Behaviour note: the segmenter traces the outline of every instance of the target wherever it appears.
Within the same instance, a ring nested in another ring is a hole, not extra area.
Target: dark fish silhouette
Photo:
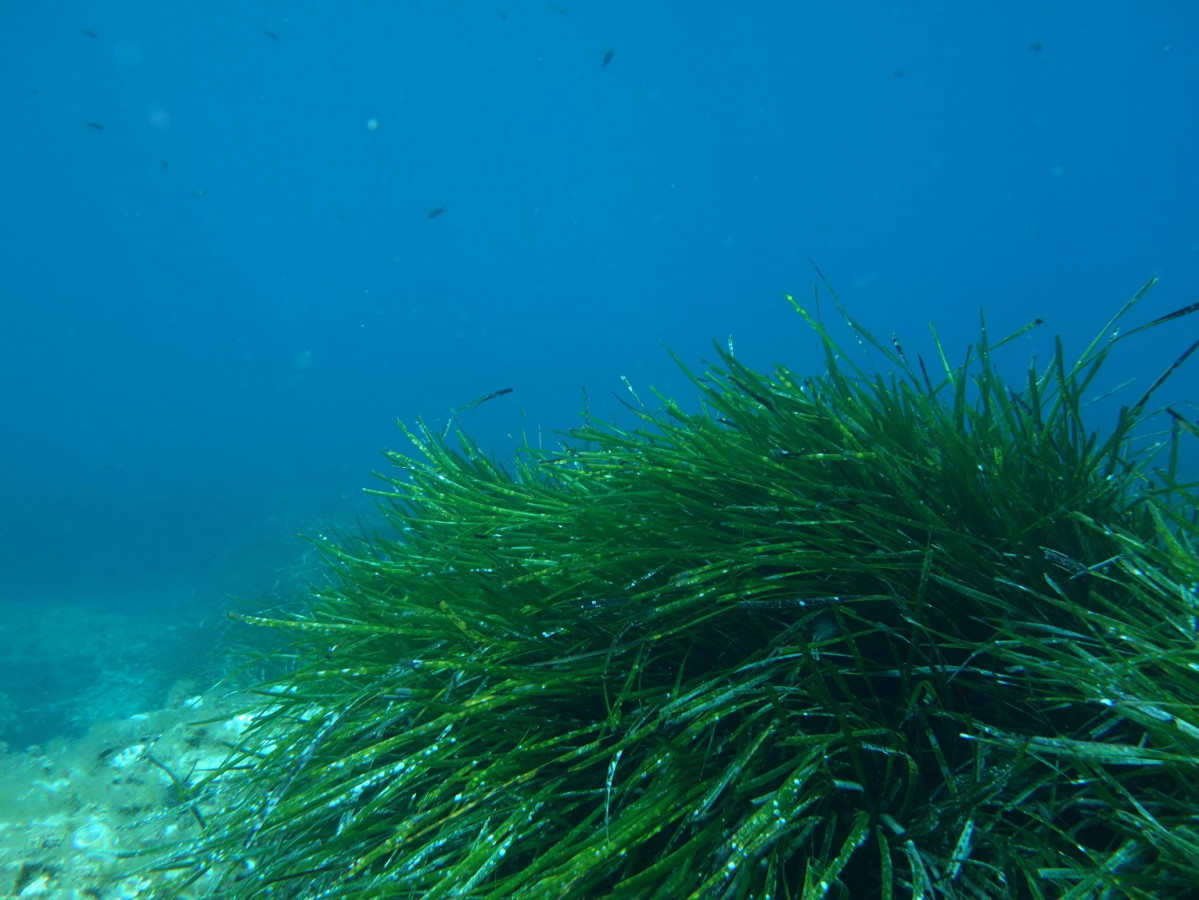
[[[455,409],[454,412],[456,413],[472,409],[487,401],[497,397],[512,393],[514,389],[510,387],[491,392],[469,403]]]
[[[605,53],[602,59],[601,67],[607,67],[611,61],[614,55],[614,50],[610,48]]]
[[[446,210],[446,206],[440,206],[430,210],[427,214],[427,218],[431,220],[437,218],[443,214]]]
[[[95,130],[101,131],[105,130],[103,126],[96,122],[90,122],[85,123],[87,127],[91,128]]]

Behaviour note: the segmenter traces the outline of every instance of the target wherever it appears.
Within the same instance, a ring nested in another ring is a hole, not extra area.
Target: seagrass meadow
[[[215,797],[201,837],[167,863],[223,897],[443,898],[1194,897],[1199,883],[1199,566],[1196,485],[1181,476],[1179,460],[1199,434],[1191,408],[1149,406],[1198,341],[1102,422],[1088,421],[1097,371],[1127,337],[1198,310],[1199,303],[1119,333],[1147,284],[1072,363],[1063,352],[1010,383],[992,359],[1040,322],[990,344],[985,329],[970,350],[913,360],[842,311],[854,343],[843,353],[815,309],[791,303],[824,344],[815,374],[751,370],[724,347],[693,381],[703,401],[694,412],[665,397],[629,401],[631,428],[585,417],[554,451],[525,450],[501,466],[460,433],[442,434],[420,424],[405,430],[419,453],[395,454],[381,496],[393,533],[320,539],[333,575],[294,617],[241,617],[286,634],[287,674],[260,688],[261,704],[222,772],[191,795]],[[854,364],[864,348],[883,365]]]

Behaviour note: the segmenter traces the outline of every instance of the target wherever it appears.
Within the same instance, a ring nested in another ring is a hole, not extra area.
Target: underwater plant
[[[587,418],[559,451],[522,450],[508,471],[463,435],[405,428],[420,457],[389,453],[395,469],[379,494],[395,534],[319,539],[335,577],[295,617],[239,617],[289,634],[287,674],[261,689],[262,706],[210,790],[214,807],[199,841],[179,860],[228,897],[716,898],[1193,896],[1199,874],[1199,564],[1195,487],[1178,476],[1178,443],[1199,429],[1171,408],[1167,433],[1143,434],[1149,397],[1198,345],[1198,341],[1103,433],[1084,421],[1084,398],[1111,349],[1127,335],[1199,309],[1199,303],[1117,337],[1116,326],[1148,289],[1146,284],[1071,366],[1058,340],[1051,363],[1012,387],[997,374],[992,354],[1039,322],[991,345],[985,331],[957,366],[941,350],[933,372],[844,314],[857,340],[887,360],[889,373],[849,363],[817,315],[790,301],[823,341],[824,373],[804,378],[781,366],[763,375],[718,346],[718,362],[691,378],[704,399],[696,413],[663,396],[656,411],[636,399],[634,429]]]

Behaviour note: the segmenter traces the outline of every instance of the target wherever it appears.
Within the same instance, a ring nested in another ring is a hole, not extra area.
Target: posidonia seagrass
[[[586,419],[559,452],[522,451],[506,470],[462,435],[407,428],[418,455],[389,454],[396,469],[380,493],[395,534],[321,542],[336,578],[297,617],[251,620],[289,633],[291,662],[227,763],[240,777],[214,779],[207,831],[173,862],[217,879],[220,897],[678,897],[1190,897],[1199,881],[1199,680],[1196,493],[1177,473],[1177,442],[1195,438],[1196,426],[1171,407],[1162,439],[1143,441],[1155,382],[1108,423],[1087,422],[1085,398],[1101,365],[1121,344],[1114,330],[1150,286],[1145,286],[1072,364],[1062,352],[1014,386],[1002,380],[992,360],[1011,338],[989,345],[985,332],[960,365],[911,359],[846,315],[854,336],[885,360],[884,372],[852,364],[817,316],[794,304],[824,344],[823,373],[755,372],[718,346],[716,363],[692,378],[704,402],[696,413],[663,396],[656,411],[638,401],[634,428]]]

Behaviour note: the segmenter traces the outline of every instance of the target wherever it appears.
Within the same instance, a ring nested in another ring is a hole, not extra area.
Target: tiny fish
[[[467,410],[472,409],[487,401],[513,392],[513,388],[509,387],[497,390],[487,394],[469,403],[455,409],[454,412],[458,413]]]
[[[446,210],[446,206],[440,206],[430,210],[427,214],[427,218],[431,220],[437,218],[443,214]]]
[[[96,122],[92,122],[88,121],[90,122],[85,123],[88,127],[98,131],[104,131],[104,126]]]
[[[269,30],[264,29],[264,34],[269,38],[275,41],[280,41],[278,35]]]
[[[91,38],[97,38],[97,34],[93,31],[89,29],[80,29],[81,35]]]
[[[1040,41],[1035,41],[1029,44],[1029,50],[1033,52],[1040,52],[1043,48],[1043,43]]]
[[[614,49],[610,48],[604,53],[601,64],[601,68],[606,68],[611,61],[614,55]]]

